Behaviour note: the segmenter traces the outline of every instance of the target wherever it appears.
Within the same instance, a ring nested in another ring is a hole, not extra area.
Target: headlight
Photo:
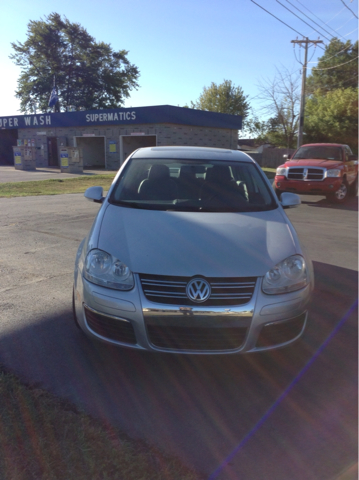
[[[308,276],[304,258],[300,255],[293,255],[278,264],[266,273],[263,279],[262,286],[263,292],[267,294],[278,294],[290,292],[304,288],[308,283]]]
[[[129,268],[122,262],[108,253],[98,249],[92,249],[87,255],[83,272],[85,278],[92,283],[100,285],[109,288],[120,290],[129,290],[133,288],[134,284],[133,275]]]
[[[331,170],[327,170],[327,172],[326,176],[329,177],[340,177],[341,175],[341,170],[339,169],[329,169]]]
[[[280,168],[277,168],[276,173],[276,175],[286,176],[287,172],[287,169],[282,167],[278,167]]]

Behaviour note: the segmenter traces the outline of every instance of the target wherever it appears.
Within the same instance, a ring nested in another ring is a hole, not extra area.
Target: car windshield
[[[138,208],[156,210],[238,212],[270,210],[277,208],[277,204],[263,175],[255,164],[243,162],[232,162],[205,160],[161,159],[136,158],[129,161],[116,183],[109,199],[110,203],[131,208]]]
[[[328,146],[304,146],[300,147],[293,157],[293,159],[322,159],[340,161],[342,160],[342,153],[340,147]]]

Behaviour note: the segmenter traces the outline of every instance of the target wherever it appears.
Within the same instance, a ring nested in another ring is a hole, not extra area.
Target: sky
[[[261,103],[258,98],[258,83],[268,80],[273,80],[277,70],[301,74],[301,64],[297,61],[303,58],[303,49],[294,48],[291,40],[305,36],[312,40],[323,39],[323,48],[334,35],[343,40],[357,41],[358,34],[358,0],[254,0],[203,0],[85,0],[18,0],[14,3],[0,0],[0,116],[20,115],[19,102],[15,95],[20,69],[8,57],[13,52],[11,42],[24,42],[27,37],[27,25],[30,20],[41,20],[54,11],[66,17],[72,22],[81,24],[96,40],[109,43],[114,50],[128,50],[128,60],[140,69],[139,90],[132,90],[130,98],[126,99],[124,107],[163,105],[185,106],[198,99],[203,90],[213,82],[219,84],[226,80],[231,80],[235,86],[241,87],[255,113],[260,114]],[[310,67],[315,66],[318,59],[324,53],[322,49],[312,47],[309,51]]]

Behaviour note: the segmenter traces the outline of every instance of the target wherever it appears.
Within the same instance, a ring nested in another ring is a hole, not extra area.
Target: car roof
[[[183,146],[164,146],[160,147],[147,147],[136,150],[131,156],[133,158],[141,158],[146,159],[150,158],[183,159],[213,160],[226,161],[239,161],[243,162],[254,163],[254,160],[248,155],[240,151],[227,149],[203,147]]]

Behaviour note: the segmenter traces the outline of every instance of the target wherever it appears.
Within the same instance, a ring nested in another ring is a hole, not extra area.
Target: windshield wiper
[[[175,211],[192,212],[196,212],[201,211],[201,207],[197,206],[188,206],[178,205],[174,205],[174,206],[167,208],[166,207],[166,211]]]
[[[116,200],[110,200],[110,203],[114,205],[119,206],[130,208],[143,208],[141,204],[141,207],[137,202],[133,202]]]

